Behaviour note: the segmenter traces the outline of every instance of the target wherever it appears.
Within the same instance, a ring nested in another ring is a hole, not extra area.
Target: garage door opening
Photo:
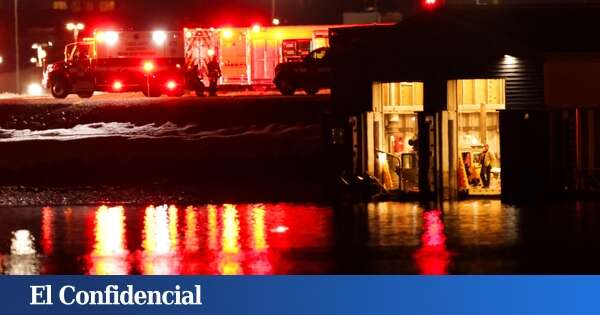
[[[423,82],[375,82],[373,86],[373,129],[374,167],[375,175],[379,178],[386,189],[391,190],[398,190],[405,193],[419,192],[418,175],[418,159],[416,146],[418,126],[417,113],[423,110]]]
[[[458,130],[457,137],[458,155],[457,178],[457,186],[459,190],[467,193],[471,196],[477,196],[488,195],[492,196],[501,194],[501,163],[500,140],[499,111],[505,109],[505,79],[468,79],[466,80],[457,80],[449,84],[449,96],[455,95],[456,105]]]

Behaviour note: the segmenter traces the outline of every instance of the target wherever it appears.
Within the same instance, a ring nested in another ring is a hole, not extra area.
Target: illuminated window
[[[385,113],[395,113],[401,111],[423,111],[423,82],[390,82],[388,83],[374,83],[373,90],[374,111],[382,111]]]
[[[67,1],[53,1],[52,6],[53,9],[56,10],[67,10],[68,8],[68,6]]]
[[[497,110],[505,108],[505,97],[504,93],[505,87],[505,80],[499,79],[470,79],[468,80],[458,80],[457,85],[457,99],[459,110],[478,110],[481,104],[486,104],[488,108],[492,108]]]
[[[313,59],[315,59],[320,60],[325,58],[327,54],[327,50],[323,49],[321,49],[313,52],[312,55]]]
[[[98,9],[101,11],[113,11],[115,8],[115,2],[112,0],[103,0],[98,2]]]

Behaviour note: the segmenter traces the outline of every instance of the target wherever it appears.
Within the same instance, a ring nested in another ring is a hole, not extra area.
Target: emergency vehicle
[[[76,94],[82,98],[89,98],[97,91],[115,92],[140,91],[147,96],[155,97],[165,94],[171,96],[183,96],[186,87],[201,92],[203,88],[199,79],[195,74],[193,69],[186,68],[184,53],[184,40],[182,31],[124,31],[100,30],[95,32],[94,38],[87,38],[82,41],[66,45],[64,53],[64,60],[47,66],[44,72],[43,83],[55,98],[64,98],[71,94]]]
[[[284,62],[279,64],[275,69],[275,77],[273,81],[278,90],[284,95],[293,95],[297,89],[301,88],[309,95],[314,95],[322,88],[326,88],[331,86],[331,68],[329,51],[327,47],[322,47],[313,51],[302,60],[300,61]]]
[[[199,28],[185,28],[185,53],[188,64],[198,68],[202,77],[206,78],[206,63],[213,55],[217,55],[220,61],[222,76],[218,84],[226,88],[241,87],[247,88],[264,87],[272,87],[275,76],[275,69],[279,63],[302,61],[310,52],[319,48],[329,46],[328,29],[337,25],[272,26],[265,27],[258,25],[249,27]],[[204,84],[208,84],[207,80]]]
[[[305,61],[310,52],[329,46],[329,28],[352,26],[346,25],[263,26],[255,25],[251,27],[187,28],[182,31],[122,31],[104,30],[96,31],[94,37],[65,46],[65,60],[50,65],[45,69],[43,82],[55,98],[63,98],[70,94],[76,94],[83,98],[91,97],[95,91],[117,92],[140,91],[149,96],[158,96],[165,94],[172,96],[184,95],[185,89],[195,91],[198,96],[203,95],[205,87],[209,85],[208,70],[207,64],[214,56],[219,61],[222,75],[218,83],[224,89],[273,88],[276,68],[279,64]],[[306,88],[312,93],[316,88]]]

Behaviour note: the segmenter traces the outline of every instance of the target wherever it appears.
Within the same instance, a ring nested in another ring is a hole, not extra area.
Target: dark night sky
[[[46,12],[40,11],[41,3],[46,3],[48,7],[52,0],[19,0],[23,26],[44,27],[53,26],[67,18],[82,20],[91,24],[95,22],[126,24],[130,27],[163,25],[165,27],[178,27],[183,25],[210,26],[227,24],[244,26],[259,22],[266,24],[270,22],[271,14],[271,0],[116,0],[117,10],[108,14],[62,11],[51,10]],[[342,11],[361,11],[377,2],[381,11],[399,11],[406,13],[420,0],[275,0],[276,6],[276,15],[289,24],[330,24],[342,22]],[[3,21],[12,22],[12,0],[0,0],[0,11],[8,15]]]
[[[146,22],[150,23],[155,22],[164,23],[185,22],[193,24],[216,25],[228,24],[239,25],[247,25],[259,20],[265,23],[270,19],[270,12],[271,0],[229,0],[225,1],[193,0],[177,0],[166,6],[164,0],[129,0],[129,5],[135,13],[136,8],[145,8],[146,12],[161,12],[161,15],[149,15]],[[295,23],[310,23],[314,21],[339,20],[342,9],[342,0],[276,0],[277,14]]]
[[[93,28],[108,27],[148,29],[161,28],[177,29],[183,26],[193,26],[198,27],[231,25],[232,26],[246,26],[256,23],[269,24],[271,19],[271,0],[115,0],[117,6],[115,12],[78,12],[50,10],[52,0],[19,0],[20,30],[23,47],[29,47],[30,43],[45,40],[52,40],[58,43],[69,40],[70,34],[63,29],[66,21],[82,21],[88,26],[81,35],[86,36]],[[405,8],[406,4],[420,0],[276,0],[276,15],[286,24],[333,24],[342,22],[342,11],[361,11],[373,5],[372,1],[377,1],[382,10],[395,10]],[[4,67],[0,67],[0,72],[9,68],[7,64],[12,62],[12,55],[8,52],[13,42],[13,0],[0,0],[0,34],[8,34],[8,36],[0,36],[0,53],[6,57]]]
[[[127,2],[132,9],[129,16],[140,17],[138,8],[144,8],[141,10],[152,14],[143,14],[147,17],[142,20],[143,23],[182,23],[212,25],[232,24],[237,25],[248,25],[258,21],[264,23],[270,21],[271,0],[229,0],[225,1],[205,0],[175,0],[167,5],[165,0],[122,0]],[[416,0],[276,0],[276,15],[286,20],[290,24],[307,24],[316,23],[321,24],[340,23],[342,18],[342,11],[360,11],[376,2],[382,10],[387,11],[395,10],[406,11]]]

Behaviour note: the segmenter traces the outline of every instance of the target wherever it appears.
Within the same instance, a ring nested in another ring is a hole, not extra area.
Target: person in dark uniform
[[[209,95],[212,96],[216,96],[217,88],[217,84],[218,80],[221,76],[221,71],[217,56],[215,55],[216,56],[212,56],[211,60],[209,61],[207,65],[207,69],[209,81]]]

